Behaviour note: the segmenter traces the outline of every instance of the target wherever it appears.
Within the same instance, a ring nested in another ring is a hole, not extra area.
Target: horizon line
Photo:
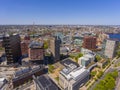
[[[2,26],[9,25],[54,25],[52,26],[56,25],[60,26],[64,25],[63,26],[67,25],[70,26],[68,25],[74,26],[78,26],[76,25],[81,26],[120,26],[120,24],[0,24],[0,26],[4,25]]]

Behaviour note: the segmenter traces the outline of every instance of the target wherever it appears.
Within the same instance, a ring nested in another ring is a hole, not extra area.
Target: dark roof
[[[17,77],[26,73],[30,72],[31,70],[31,68],[25,68],[27,69],[23,69],[15,72],[15,77]]]
[[[64,60],[60,62],[60,63],[66,67],[69,65],[72,63],[73,64],[77,66],[78,68],[79,65],[70,59],[68,58]],[[67,65],[67,66],[66,66],[66,65]]]
[[[41,89],[42,90],[58,90],[60,89],[56,86],[58,85],[54,85],[56,84],[46,75],[42,75],[38,77],[37,78],[36,83],[38,84]]]
[[[23,78],[27,77],[36,73],[45,69],[45,67],[43,66],[38,66],[38,67],[27,69],[29,70],[24,70],[23,72],[23,70],[19,72],[20,71],[17,71],[17,75],[15,72],[15,77],[11,80],[14,82]]]

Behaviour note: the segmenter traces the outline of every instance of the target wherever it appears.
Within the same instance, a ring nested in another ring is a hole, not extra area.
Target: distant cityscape
[[[120,25],[38,25],[32,24],[34,25],[0,25],[0,90],[120,90]]]

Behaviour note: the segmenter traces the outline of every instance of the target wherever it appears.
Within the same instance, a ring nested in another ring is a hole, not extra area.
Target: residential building
[[[23,41],[21,43],[21,48],[22,56],[27,56],[28,54],[28,50],[29,48],[28,47],[30,43],[30,37],[29,36],[25,36]]]
[[[44,47],[42,46],[44,46],[43,42],[34,41],[30,43],[29,47],[29,51],[28,52],[30,60],[34,60],[32,61],[39,60],[44,60]]]
[[[84,48],[92,50],[92,49],[96,49],[96,44],[97,38],[92,36],[85,36],[83,42],[83,46]]]
[[[89,76],[90,74],[88,70],[87,70],[83,67],[77,67],[79,68],[74,68],[76,69],[72,70],[69,68],[64,68],[61,72],[60,70],[59,78],[59,82],[60,86],[64,89],[62,90],[79,90],[79,88],[83,85],[89,80]]]
[[[108,58],[112,58],[115,57],[117,48],[118,46],[119,40],[113,39],[107,39],[106,44],[105,50],[105,54]]]
[[[54,82],[50,79],[48,75],[42,75],[37,77],[33,76],[33,78],[35,86],[35,90],[60,90]]]
[[[60,41],[61,41],[59,37],[52,37],[50,40],[50,48],[54,61],[56,61],[60,60]]]
[[[20,43],[21,39],[20,41],[20,36],[17,34],[10,35],[6,34],[5,34],[3,38],[3,42],[5,49],[5,51],[7,59],[7,64],[11,64],[14,63],[19,62],[19,61],[21,57],[21,50]]]

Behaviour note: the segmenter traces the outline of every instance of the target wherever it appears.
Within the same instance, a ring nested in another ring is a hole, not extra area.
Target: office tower
[[[85,36],[84,39],[83,43],[83,47],[87,49],[96,49],[96,39],[97,41],[96,37],[90,36]]]
[[[60,60],[60,41],[61,41],[59,37],[52,37],[50,40],[50,48],[54,61],[56,61]]]
[[[17,34],[10,35],[6,34],[3,38],[4,48],[5,46],[5,51],[7,59],[7,64],[10,64],[18,62],[20,60],[21,54],[20,40],[20,36]]]
[[[25,36],[23,41],[21,43],[21,48],[22,56],[27,56],[28,54],[28,50],[29,48],[28,47],[30,43],[30,37],[29,36]]]
[[[40,42],[34,41],[30,43],[29,47],[29,51],[28,52],[30,60],[34,61],[39,60],[44,60],[44,49],[43,44],[44,46],[43,42]]]
[[[105,55],[109,58],[113,58],[116,54],[116,50],[118,46],[119,41],[115,39],[107,39],[106,44],[105,51]]]

